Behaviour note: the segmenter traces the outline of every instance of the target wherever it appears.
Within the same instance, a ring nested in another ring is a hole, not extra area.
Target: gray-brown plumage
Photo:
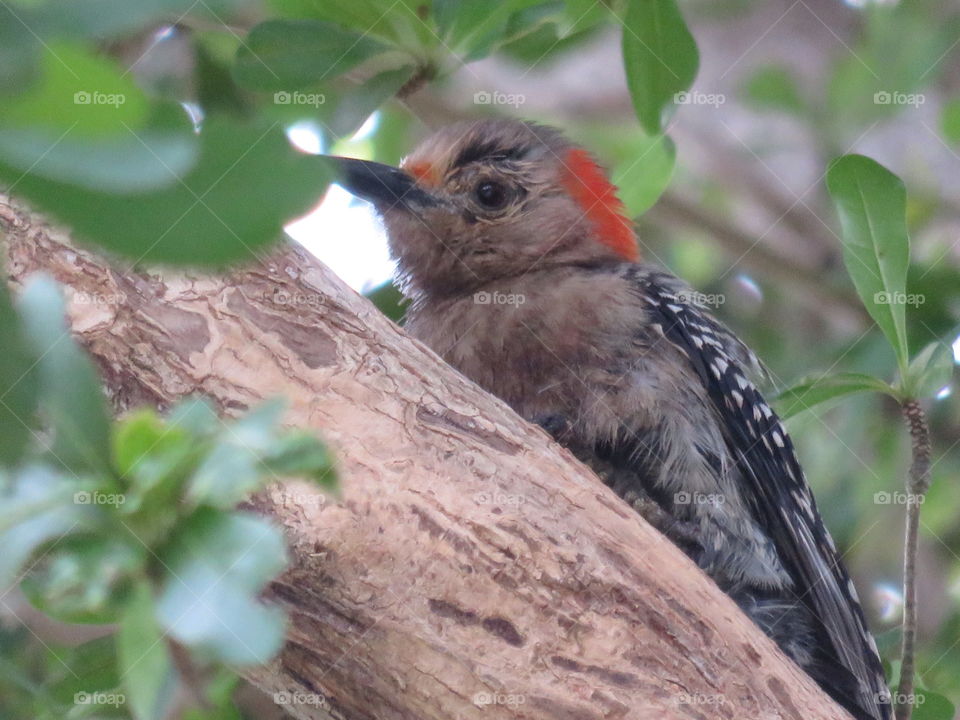
[[[621,496],[681,547],[784,651],[857,718],[875,720],[891,716],[882,670],[854,589],[816,509],[786,431],[746,375],[757,365],[751,352],[694,300],[698,297],[675,277],[637,259],[635,237],[612,187],[588,154],[548,127],[498,119],[451,126],[432,136],[404,161],[403,171],[363,161],[342,160],[343,185],[374,202],[386,225],[402,288],[411,301],[405,327],[461,372],[511,405],[523,417],[539,423],[592,467]]]

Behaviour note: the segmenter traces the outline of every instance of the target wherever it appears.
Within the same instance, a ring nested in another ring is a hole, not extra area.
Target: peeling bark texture
[[[188,393],[207,394],[227,416],[279,393],[291,399],[288,423],[319,432],[337,453],[343,496],[334,503],[299,482],[275,485],[252,504],[285,528],[291,548],[292,567],[269,588],[268,597],[292,613],[287,646],[270,665],[247,672],[249,679],[267,692],[312,693],[313,703],[285,706],[296,718],[408,720],[547,718],[555,720],[713,718],[815,720],[846,716],[683,555],[567,452],[412,340],[302,249],[287,245],[258,266],[222,278],[123,271],[69,245],[68,235],[0,195],[0,228],[5,234],[6,269],[15,287],[34,271],[45,270],[66,286],[72,330],[96,359],[118,412],[143,403],[163,408]]]

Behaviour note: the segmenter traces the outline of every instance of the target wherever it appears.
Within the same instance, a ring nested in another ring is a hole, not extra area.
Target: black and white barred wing
[[[686,355],[702,382],[718,415],[732,457],[736,459],[745,486],[743,494],[753,502],[756,517],[775,544],[779,556],[793,579],[796,598],[816,616],[834,653],[840,671],[836,677],[817,678],[838,687],[842,695],[852,694],[850,705],[862,707],[866,717],[890,718],[887,689],[873,639],[868,630],[854,586],[820,517],[789,438],[781,422],[743,372],[743,362],[756,362],[751,353],[725,328],[693,302],[697,296],[677,288],[675,279],[665,277],[661,285],[654,276],[647,276],[640,288],[653,318],[660,323],[664,336]],[[843,668],[847,669],[854,682],[845,682]]]

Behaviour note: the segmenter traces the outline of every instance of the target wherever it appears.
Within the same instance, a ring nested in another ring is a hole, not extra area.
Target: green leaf
[[[53,550],[33,565],[21,584],[21,588],[33,604],[51,616],[68,623],[111,623],[117,621],[126,601],[134,574],[140,571],[146,562],[146,551],[142,544],[130,537],[131,542],[99,535],[80,535],[66,538],[57,543]],[[74,494],[100,504],[112,501],[114,494],[83,492]]]
[[[40,37],[60,36],[81,39],[101,39],[138,32],[166,20],[175,20],[189,26],[188,17],[200,17],[222,24],[234,10],[252,4],[251,0],[205,0],[199,3],[194,0],[107,0],[49,0],[38,7],[36,11],[26,18]]]
[[[858,155],[846,155],[831,163],[827,176],[827,185],[838,211],[843,231],[843,254],[846,267],[867,310],[883,331],[894,350],[902,373],[906,370],[908,354],[905,315],[905,306],[909,299],[906,293],[906,280],[909,263],[910,247],[905,218],[906,195],[902,180],[872,159]]]
[[[542,0],[507,0],[503,2],[491,3],[484,0],[435,0],[432,4],[432,12],[445,46],[462,57],[467,62],[486,56],[498,45],[510,39],[505,37],[508,23],[515,14],[524,9],[538,4]]]
[[[384,107],[379,111],[376,131],[370,140],[373,148],[373,158],[383,163],[398,165],[407,152],[412,121],[410,114],[393,108],[388,105]]]
[[[5,102],[1,125],[8,127],[30,128],[39,127],[54,128],[58,131],[55,138],[65,133],[76,135],[108,135],[140,126],[147,117],[147,100],[136,84],[133,75],[124,72],[116,62],[95,55],[87,49],[68,45],[46,45],[41,60],[42,76],[39,82],[13,99]]]
[[[654,137],[642,136],[635,141],[631,142],[623,158],[614,168],[612,174],[612,181],[619,189],[619,195],[631,217],[639,216],[653,206],[669,185],[675,167],[676,149],[674,143],[668,137],[662,135]]]
[[[362,34],[347,30],[333,23],[305,19],[301,20],[269,20],[254,27],[238,50],[233,74],[240,86],[257,91],[290,91],[332,80],[366,59],[387,49],[381,44]]]
[[[187,499],[193,506],[206,505],[222,508],[230,508],[249,494],[274,478],[265,462],[277,440],[284,403],[280,400],[273,400],[263,404],[225,427],[209,454],[205,457],[190,480],[187,489]]]
[[[628,86],[639,121],[649,136],[662,133],[665,111],[671,107],[677,94],[688,89],[696,76],[699,62],[697,47],[674,0],[629,0],[623,24],[623,54]]]
[[[914,113],[931,98],[922,92],[925,86],[938,84],[939,75],[947,69],[942,60],[957,38],[957,24],[944,18],[941,22],[932,22],[928,14],[916,11],[919,7],[907,2],[892,6],[871,8],[877,12],[863,12],[864,32],[858,33],[863,41],[850,46],[849,52],[838,53],[827,81],[827,114],[833,128],[851,128],[861,125],[863,130],[878,119],[902,112]]]
[[[20,308],[34,352],[39,356],[40,399],[41,409],[54,431],[53,455],[56,461],[74,473],[81,474],[91,471],[110,475],[110,418],[98,375],[91,361],[72,338],[65,322],[65,307],[58,285],[46,275],[34,275],[28,281],[20,297]]]
[[[952,377],[954,364],[952,348],[945,343],[937,341],[929,344],[911,360],[905,376],[902,380],[903,393],[908,397],[918,399],[931,397],[949,383]]]
[[[391,99],[412,76],[414,72],[414,67],[406,66],[401,68],[380,73],[369,79],[361,86],[353,85],[345,90],[333,87],[325,95],[325,102],[316,107],[316,116],[329,132],[337,139],[351,136],[383,103]]]
[[[38,381],[35,369],[36,357],[29,345],[23,323],[13,308],[3,270],[0,264],[0,335],[3,339],[3,350],[0,354],[0,465],[13,466],[23,457],[31,439],[38,399]]]
[[[267,521],[249,514],[227,513],[202,507],[178,528],[170,544],[162,554],[163,566],[169,570],[157,606],[157,616],[161,625],[169,635],[206,657],[238,665],[263,664],[280,649],[284,635],[284,616],[278,609],[262,605],[257,598],[265,584],[286,566],[286,554],[282,533]]]
[[[41,719],[43,720],[78,720],[82,717],[102,720],[106,717],[128,717],[124,711],[123,699],[118,696],[119,681],[117,669],[115,641],[111,634],[82,644],[74,648],[52,648],[48,651],[46,662],[48,670],[43,679],[43,686],[50,698],[62,704],[61,712]],[[107,705],[78,705],[75,698],[78,693],[89,694],[96,692],[112,694],[118,701],[117,706]],[[89,710],[98,710],[97,715],[91,715]],[[86,714],[80,714],[79,710],[87,710]]]
[[[0,587],[9,588],[23,565],[40,546],[70,533],[79,532],[93,526],[92,509],[89,505],[73,502],[77,486],[45,466],[29,466],[15,474],[7,487],[0,486],[0,545],[4,549],[0,556]]]
[[[805,380],[779,394],[776,400],[777,410],[780,416],[785,419],[830,400],[851,394],[863,392],[879,392],[897,397],[896,391],[881,379],[869,375],[857,373],[842,373]]]
[[[349,2],[331,2],[327,0],[268,0],[269,5],[275,13],[288,17],[305,18],[335,23],[367,35],[395,40],[400,37],[394,25],[398,13],[389,11],[399,6],[384,6],[382,0],[353,0]]]
[[[283,434],[272,446],[264,457],[263,464],[272,476],[286,477],[293,476],[307,478],[329,488],[335,487],[336,483],[333,461],[325,445],[312,434],[305,431],[290,431]]]
[[[154,602],[150,586],[147,582],[140,582],[134,591],[122,619],[117,637],[117,651],[122,680],[134,718],[138,720],[162,720],[166,717],[176,697],[177,676],[165,642],[154,614]]]
[[[561,38],[575,33],[582,32],[607,19],[607,10],[602,3],[598,3],[593,0],[564,0],[564,10],[560,18],[558,28],[558,34]]]
[[[405,306],[404,297],[400,290],[396,287],[392,281],[388,281],[368,292],[364,295],[383,313],[390,319],[399,324],[402,322],[405,312]]]
[[[194,73],[197,102],[205,113],[218,112],[234,114],[240,116],[248,116],[252,111],[252,105],[247,94],[237,87],[231,72],[232,62],[226,63],[217,56],[210,46],[214,41],[205,42],[198,36],[193,45],[196,59]]]
[[[178,427],[195,436],[209,436],[215,433],[221,426],[221,422],[210,401],[201,396],[191,396],[182,400],[171,408],[167,416],[168,422],[172,425]]]
[[[25,25],[20,18],[20,12],[16,12],[10,4],[3,2],[0,6],[0,94],[10,94],[24,91],[39,80],[40,74],[40,59],[42,47],[38,38],[26,31]]]
[[[941,116],[941,126],[943,135],[948,141],[956,144],[960,144],[960,98],[954,98],[944,104]]]
[[[30,174],[91,189],[119,194],[138,193],[175,184],[180,176],[189,171],[197,159],[200,144],[187,115],[179,106],[161,106],[150,122],[136,130],[125,128],[112,135],[90,137],[38,125],[26,128],[0,127],[0,159],[20,174]]]
[[[332,460],[324,444],[311,434],[303,431],[285,431],[280,422],[285,403],[279,399],[267,402],[237,420],[225,425],[211,451],[204,458],[189,481],[186,496],[192,506],[206,505],[226,509],[234,506],[252,492],[282,477],[294,476],[309,479],[332,488],[336,480]]]
[[[137,523],[138,536],[149,545],[157,536],[165,533],[177,518],[180,493],[190,471],[205,448],[202,439],[171,423],[165,423],[150,410],[143,410],[126,418],[115,426],[113,441],[114,463],[122,478],[126,498],[121,510],[125,516],[143,512]]]
[[[113,462],[118,472],[129,482],[135,474],[142,473],[151,460],[164,457],[190,440],[185,433],[174,428],[169,428],[152,410],[143,409],[125,417],[115,425],[113,439]],[[170,468],[164,464],[156,470],[151,469],[147,472],[148,476],[169,472]]]
[[[758,69],[748,80],[745,89],[747,99],[757,108],[777,110],[795,114],[803,111],[804,107],[794,76],[787,68],[779,66],[769,66]]]
[[[942,695],[922,689],[917,691],[917,703],[914,707],[911,720],[954,720],[956,711],[955,706],[947,698]]]
[[[221,267],[253,256],[281,239],[284,221],[310,208],[325,188],[330,175],[323,161],[297,153],[289,144],[281,128],[275,125],[265,130],[212,116],[200,134],[201,154],[193,169],[168,188],[154,192],[119,196],[87,189],[23,173],[0,161],[0,178],[17,182],[17,191],[73,228],[78,238],[139,262]]]
[[[234,700],[235,694],[240,683],[240,677],[229,668],[216,667],[210,672],[213,676],[205,685],[203,689],[206,698],[214,707],[202,709],[196,708],[190,708],[181,716],[181,720],[245,720],[245,716],[238,708]]]

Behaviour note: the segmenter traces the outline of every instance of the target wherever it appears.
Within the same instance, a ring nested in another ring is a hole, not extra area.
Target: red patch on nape
[[[636,239],[630,220],[626,216],[624,207],[617,195],[617,190],[587,151],[574,147],[565,155],[562,183],[569,194],[580,206],[594,227],[598,240],[626,260],[637,261],[639,257]]]
[[[420,185],[427,187],[437,187],[440,183],[440,176],[436,167],[432,164],[428,162],[414,162],[416,163],[404,164],[403,169],[415,178]]]

